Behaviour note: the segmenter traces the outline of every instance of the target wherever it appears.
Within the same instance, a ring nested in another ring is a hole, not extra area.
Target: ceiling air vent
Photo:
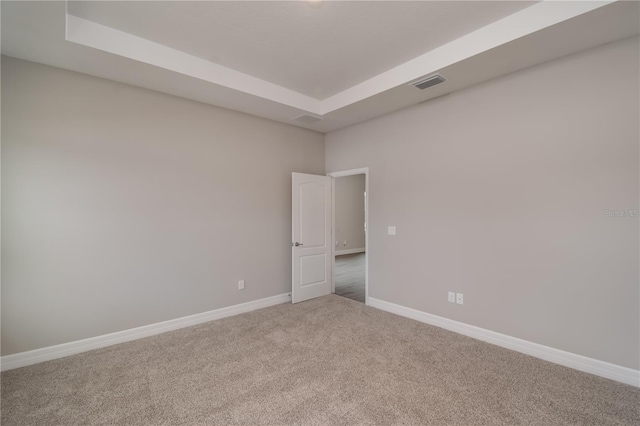
[[[424,79],[409,84],[419,89],[423,90],[428,88],[446,81],[447,80],[438,74],[434,74]]]
[[[322,120],[323,118],[319,116],[304,114],[295,118],[294,120],[300,122],[308,124],[314,123]]]

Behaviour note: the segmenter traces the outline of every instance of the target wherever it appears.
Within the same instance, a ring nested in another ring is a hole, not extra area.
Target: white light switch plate
[[[456,303],[459,304],[463,305],[463,294],[459,293],[457,293],[456,296]]]
[[[453,303],[455,303],[455,293],[453,292],[448,292],[448,302]]]
[[[396,227],[394,226],[388,226],[388,235],[396,235]]]

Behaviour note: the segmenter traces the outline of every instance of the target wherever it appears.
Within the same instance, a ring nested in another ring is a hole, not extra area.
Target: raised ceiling
[[[73,15],[159,43],[321,100],[338,93],[352,86],[533,4],[535,2],[466,2],[462,1],[356,2],[202,2],[167,2],[163,1],[139,2],[82,1],[69,3],[69,12]]]
[[[639,33],[638,2],[585,1],[503,2],[253,2],[2,2],[2,54],[127,83],[324,132],[336,129],[445,94],[532,65]],[[445,76],[448,81],[421,92],[407,84],[436,72]],[[313,123],[294,120],[304,114],[323,118]]]

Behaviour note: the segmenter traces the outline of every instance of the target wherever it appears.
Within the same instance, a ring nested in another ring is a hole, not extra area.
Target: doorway
[[[333,268],[332,291],[337,295],[351,299],[366,304],[368,299],[368,194],[368,168],[329,173],[332,180],[333,213],[332,218],[333,246]]]

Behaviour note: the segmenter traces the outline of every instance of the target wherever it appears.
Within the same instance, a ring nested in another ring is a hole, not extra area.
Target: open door
[[[299,173],[292,173],[292,302],[295,303],[326,295],[331,293],[331,216],[332,212],[331,207],[332,198],[331,193],[331,178],[326,176],[314,175]]]

